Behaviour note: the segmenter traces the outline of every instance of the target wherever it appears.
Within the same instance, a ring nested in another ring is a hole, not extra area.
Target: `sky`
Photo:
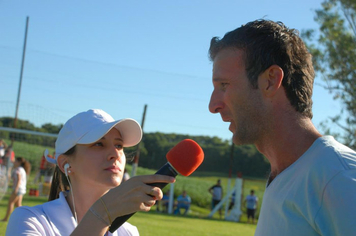
[[[274,0],[221,0],[217,1],[201,0],[170,1],[166,0],[145,1],[134,0],[130,1],[108,0],[101,1],[83,0],[70,1],[26,0],[0,0],[0,116],[15,116],[16,106],[19,100],[18,118],[27,120],[39,127],[44,123],[61,124],[77,113],[93,108],[103,109],[116,119],[131,117],[141,123],[145,104],[147,109],[143,128],[144,132],[157,132],[195,135],[216,136],[222,139],[230,140],[232,135],[228,128],[228,123],[222,122],[220,115],[209,113],[208,104],[213,87],[211,78],[212,64],[208,57],[208,49],[211,38],[215,36],[222,37],[226,33],[250,21],[262,18],[282,22],[289,27],[301,31],[307,29],[318,29],[318,25],[314,20],[315,10],[320,9],[322,0],[302,0],[296,1]],[[341,105],[338,101],[334,101],[331,94],[317,84],[314,88],[313,101],[314,123],[318,129],[319,124],[330,116],[340,113]],[[26,52],[20,96],[18,100],[19,84],[26,23],[26,17],[29,17]],[[322,84],[321,78],[317,77],[316,83]]]

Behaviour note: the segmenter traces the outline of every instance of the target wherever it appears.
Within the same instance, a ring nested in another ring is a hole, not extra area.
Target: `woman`
[[[3,164],[5,165],[7,173],[7,179],[10,179],[11,177],[12,170],[15,160],[15,154],[12,147],[12,144],[11,144],[6,148],[5,153],[3,157]]]
[[[121,235],[139,235],[137,228],[126,222],[112,234],[107,231],[113,220],[117,217],[130,214],[139,211],[149,211],[156,201],[162,198],[162,191],[157,187],[153,187],[147,184],[156,182],[173,183],[175,179],[168,176],[158,175],[136,176],[121,184],[126,161],[123,147],[129,147],[138,144],[142,136],[142,131],[138,123],[131,119],[114,120],[110,115],[101,110],[95,109],[80,113],[68,120],[59,133],[55,146],[55,159],[52,159],[57,165],[53,178],[50,195],[48,202],[38,206],[17,208],[11,216],[7,228],[6,235]]]
[[[5,150],[7,149],[7,145],[5,141],[2,139],[0,139],[0,159],[1,159],[0,161],[2,161],[2,159],[5,154]],[[0,164],[2,164],[1,162]]]
[[[17,157],[15,160],[14,165],[14,169],[12,173],[13,186],[13,190],[9,199],[7,211],[5,217],[1,220],[3,221],[7,221],[10,215],[14,208],[14,206],[18,207],[22,206],[22,202],[23,196],[26,192],[27,179],[27,175],[30,174],[30,170],[31,166],[29,162],[27,161],[22,157]]]

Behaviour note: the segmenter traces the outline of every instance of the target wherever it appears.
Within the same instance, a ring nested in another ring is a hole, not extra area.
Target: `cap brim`
[[[128,118],[120,120],[111,122],[110,122],[99,127],[92,129],[77,141],[78,144],[89,144],[95,142],[100,139],[114,127],[118,130],[119,130],[123,140],[123,146],[125,147],[129,147],[134,146],[140,142],[142,138],[142,130],[140,126],[137,121],[134,120],[129,118]]]

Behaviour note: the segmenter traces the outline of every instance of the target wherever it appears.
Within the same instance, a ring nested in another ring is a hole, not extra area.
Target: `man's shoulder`
[[[320,138],[320,144],[315,150],[315,152],[310,153],[315,156],[314,160],[317,165],[322,164],[319,166],[325,166],[326,164],[330,165],[334,168],[347,169],[345,170],[352,169],[356,169],[356,152],[350,148],[343,144],[337,141],[331,136],[325,136]]]

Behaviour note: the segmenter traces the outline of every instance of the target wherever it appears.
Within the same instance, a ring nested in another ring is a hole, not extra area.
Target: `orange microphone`
[[[194,141],[190,139],[185,139],[180,142],[169,151],[166,155],[168,162],[158,170],[155,174],[166,175],[174,177],[180,174],[186,176],[188,176],[196,170],[204,160],[204,154],[202,148]],[[122,216],[116,218],[113,222],[109,229],[111,233],[115,232],[119,227],[131,217],[134,213]],[[149,185],[161,188],[161,189],[167,185],[167,183],[151,183]]]

